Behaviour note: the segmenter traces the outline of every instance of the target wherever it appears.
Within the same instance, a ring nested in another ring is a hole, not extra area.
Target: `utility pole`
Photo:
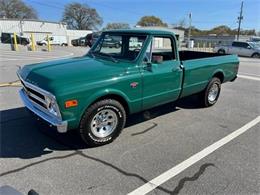
[[[237,40],[239,41],[240,32],[241,24],[241,23],[243,19],[243,0],[241,4],[240,14],[238,18],[238,23],[239,23],[237,35]]]
[[[189,13],[189,25],[188,38],[188,48],[190,48],[190,43],[191,31],[191,27],[192,17],[192,13]]]

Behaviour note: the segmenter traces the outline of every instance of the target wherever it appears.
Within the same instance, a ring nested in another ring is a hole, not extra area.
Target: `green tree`
[[[224,35],[232,35],[236,34],[236,31],[233,30],[227,26],[223,25],[215,27],[207,32],[209,33],[207,34],[211,34]]]
[[[125,23],[109,23],[106,25],[107,26],[102,29],[104,30],[119,29],[130,29],[130,28],[129,24]]]
[[[102,18],[101,17],[94,8],[90,8],[87,4],[74,3],[70,3],[65,6],[65,9],[63,15],[62,21],[67,23],[69,29],[85,30],[90,29],[98,29],[98,25],[99,27],[103,22]]]
[[[168,26],[166,22],[165,24],[160,18],[153,16],[146,16],[142,17],[138,22],[137,25],[144,26],[142,27],[151,26],[157,26],[166,27]]]
[[[36,19],[38,18],[37,13],[33,8],[25,4],[23,1],[19,0],[0,0],[0,17],[5,18],[25,19]]]

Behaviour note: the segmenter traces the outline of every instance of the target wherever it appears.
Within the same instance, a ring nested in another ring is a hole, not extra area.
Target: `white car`
[[[50,45],[55,45],[66,46],[68,45],[67,42],[66,36],[49,36],[49,39]],[[37,41],[37,45],[41,45],[46,46],[48,44],[47,37],[42,40],[40,41]]]
[[[213,51],[220,54],[236,54],[240,56],[244,56],[256,58],[260,58],[260,49],[259,45],[253,42],[245,42],[235,41],[230,45],[221,45],[215,46],[214,50]]]

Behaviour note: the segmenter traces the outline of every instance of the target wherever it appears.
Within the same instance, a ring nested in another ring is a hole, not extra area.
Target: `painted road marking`
[[[253,76],[241,75],[239,73],[238,78],[240,78],[252,80],[260,81],[260,78],[254,77]]]
[[[0,87],[4,87],[15,86],[22,86],[20,81],[19,80],[15,81],[2,83],[0,83]]]
[[[253,120],[248,123],[242,127],[209,146],[197,153],[192,156],[179,164],[172,168],[155,178],[141,186],[135,190],[129,193],[128,195],[141,195],[146,194],[153,190],[170,179],[174,177],[197,162],[209,155],[221,147],[228,143],[254,126],[260,122],[260,115]]]
[[[31,56],[33,57],[27,56],[26,55],[23,59],[23,57],[18,59],[16,58],[3,58],[1,59],[0,57],[0,61],[11,61],[26,60],[46,60],[59,59],[66,58],[70,57],[74,55],[74,53],[69,53],[71,54],[61,56],[53,57],[40,57],[42,58]]]
[[[260,75],[258,74],[254,74],[250,73],[240,72],[242,75],[246,75],[253,76],[260,77]]]

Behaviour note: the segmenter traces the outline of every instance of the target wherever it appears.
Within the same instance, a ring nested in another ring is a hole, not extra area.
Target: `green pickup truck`
[[[214,105],[218,99],[222,83],[235,80],[238,72],[239,62],[237,55],[230,55],[189,51],[178,51],[176,36],[169,31],[133,29],[134,30],[116,30],[103,32],[100,37],[85,56],[47,62],[25,66],[17,72],[23,86],[19,93],[26,107],[38,116],[56,128],[58,132],[64,133],[71,129],[77,129],[83,140],[88,144],[96,146],[110,143],[119,135],[125,124],[128,115],[179,99],[194,94],[199,94],[201,103],[206,107]],[[107,40],[117,40],[119,44],[116,48],[108,45]]]

